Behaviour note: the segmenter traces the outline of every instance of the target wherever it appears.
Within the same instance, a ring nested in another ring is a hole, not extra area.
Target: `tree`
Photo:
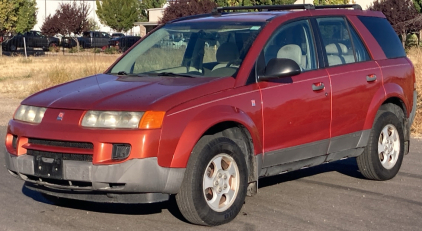
[[[96,12],[100,20],[100,22],[119,32],[127,31],[133,27],[134,23],[138,21],[140,17],[141,13],[141,5],[139,0],[101,0],[103,1],[96,0],[97,9]]]
[[[20,3],[19,7],[17,9],[17,13],[16,32],[18,33],[22,33],[26,32],[30,30],[36,25],[37,21],[36,19],[37,13],[36,1],[34,0],[21,0]]]
[[[190,3],[184,2],[174,4],[170,4],[167,8],[166,6],[163,16],[163,17],[160,21],[160,23],[164,23],[181,17],[193,15],[206,13],[210,13],[217,5],[214,1],[210,0],[192,0],[188,2]]]
[[[370,10],[381,11],[386,17],[392,26],[396,33],[400,35],[402,40],[403,46],[405,46],[407,34],[414,32],[419,32],[422,28],[422,15],[418,13],[414,5],[412,0],[385,0],[379,2],[374,0],[373,4],[369,7]]]
[[[16,17],[17,16],[13,15],[14,6],[11,0],[0,0],[0,35],[2,35],[6,32],[11,30],[12,28],[13,23],[16,19]]]
[[[414,5],[416,9],[419,13],[422,13],[422,0],[413,0]]]
[[[36,23],[36,12],[37,14],[36,1],[34,0],[0,0],[0,34],[4,34],[6,32],[18,32],[22,33],[28,31],[33,28]]]
[[[284,5],[293,4],[297,1],[295,0],[273,0],[273,4],[276,5]]]
[[[315,0],[313,1],[314,5],[334,5],[349,4],[350,1],[348,0]]]
[[[59,25],[58,20],[59,22],[59,16],[56,12],[56,14],[47,16],[41,28],[41,32],[46,35],[51,36],[53,36],[59,33],[60,33]]]
[[[49,15],[44,22],[42,26],[41,31],[46,34],[53,35],[59,33],[65,36],[69,36],[75,41],[77,45],[77,49],[79,50],[79,42],[75,35],[78,35],[89,28],[88,16],[90,9],[88,5],[84,2],[77,4],[75,0],[71,3],[61,3],[53,16]]]
[[[89,17],[88,22],[87,30],[93,31],[97,31],[100,30],[100,26],[94,18],[90,18]]]

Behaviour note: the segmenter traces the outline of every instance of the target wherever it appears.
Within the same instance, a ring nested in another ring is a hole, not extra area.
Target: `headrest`
[[[294,61],[299,65],[301,65],[302,56],[302,52],[300,47],[297,45],[293,44],[289,44],[284,46],[280,49],[279,50],[277,54],[277,58],[285,58],[290,59]]]
[[[343,44],[339,43],[333,43],[326,46],[326,52],[327,54],[336,55],[346,54],[348,51],[347,47]]]
[[[218,63],[229,63],[230,61],[234,61],[238,59],[239,57],[239,52],[237,48],[237,45],[234,43],[227,42],[220,45],[216,53],[216,59]]]

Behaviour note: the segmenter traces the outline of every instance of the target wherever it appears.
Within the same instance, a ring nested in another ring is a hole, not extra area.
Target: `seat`
[[[228,64],[235,61],[239,59],[239,52],[235,43],[230,42],[226,42],[226,43],[221,44],[216,53],[216,59],[218,63],[217,65],[213,67],[212,71],[216,70],[217,69],[227,67]]]
[[[353,53],[353,50],[352,49],[348,49],[347,52],[343,53],[342,55],[343,59],[344,57],[345,63],[354,63],[355,61],[355,57]]]
[[[326,46],[326,50],[329,66],[332,66],[350,63],[356,62],[355,61],[354,55],[349,52],[348,47],[341,43],[331,43]]]
[[[290,59],[296,62],[299,66],[300,67],[302,67],[302,52],[301,48],[297,45],[293,44],[288,44],[279,49],[279,50],[277,53],[277,58],[283,58]]]
[[[329,66],[333,66],[340,65],[345,63],[344,59],[341,55],[343,51],[347,52],[347,48],[344,44],[336,43],[332,43],[330,44],[329,44],[325,47],[327,55]]]

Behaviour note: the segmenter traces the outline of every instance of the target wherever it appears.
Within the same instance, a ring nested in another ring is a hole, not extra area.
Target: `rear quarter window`
[[[358,16],[359,19],[366,27],[377,41],[383,50],[387,58],[391,59],[392,58],[397,58],[406,56],[404,49],[400,40],[398,36],[393,29],[387,19],[383,18],[372,17],[364,16]]]

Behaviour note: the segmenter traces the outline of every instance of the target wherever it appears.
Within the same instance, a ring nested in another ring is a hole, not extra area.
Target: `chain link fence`
[[[115,54],[124,52],[141,39],[139,36],[125,36],[114,38],[109,36],[99,37],[90,37],[86,36],[78,37],[60,37],[62,38],[44,36],[35,31],[33,32],[28,32],[24,34],[20,34],[13,36],[1,36],[0,39],[1,50],[0,55],[9,56],[31,56],[54,55],[79,55],[102,54]],[[76,47],[79,42],[79,49]]]

